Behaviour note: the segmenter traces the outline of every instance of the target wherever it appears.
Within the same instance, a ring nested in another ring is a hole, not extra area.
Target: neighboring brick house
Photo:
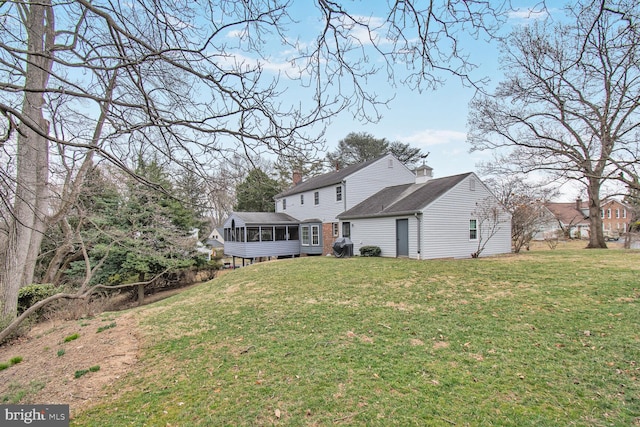
[[[608,237],[617,237],[629,230],[629,225],[632,219],[632,214],[631,207],[615,199],[611,199],[604,201],[601,205],[601,209],[600,214],[602,219],[604,235]]]
[[[561,203],[546,203],[545,206],[555,216],[557,223],[555,228],[562,230],[564,234],[572,238],[589,238],[590,227],[588,203],[579,198],[575,202]],[[617,238],[627,230],[631,219],[631,210],[629,206],[615,199],[609,199],[602,202],[600,212],[602,220],[603,231],[606,237],[613,238]],[[544,230],[548,232],[552,230]]]

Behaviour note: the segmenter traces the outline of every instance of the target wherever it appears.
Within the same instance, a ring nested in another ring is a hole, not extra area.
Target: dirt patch
[[[22,361],[0,372],[0,403],[45,404],[70,404],[71,415],[99,401],[105,394],[104,387],[112,384],[133,368],[137,360],[138,340],[135,334],[138,323],[133,312],[123,314],[105,315],[91,319],[85,319],[74,321],[50,321],[36,326],[26,335],[0,348],[0,362],[6,362],[15,357],[22,357]],[[77,372],[99,366],[99,370],[75,378]],[[74,336],[78,335],[77,339],[65,342],[65,338]]]
[[[133,369],[137,363],[139,350],[138,321],[139,315],[137,311],[103,313],[93,318],[76,320],[52,320],[36,325],[26,335],[0,346],[0,363],[7,362],[16,357],[21,357],[22,361],[0,372],[0,403],[43,404],[69,404],[71,416],[100,402],[107,396],[107,388]],[[183,291],[196,285],[161,292],[145,297],[145,305],[154,302]],[[76,379],[76,371],[89,370],[83,375]],[[75,334],[79,335],[76,339],[64,341]]]

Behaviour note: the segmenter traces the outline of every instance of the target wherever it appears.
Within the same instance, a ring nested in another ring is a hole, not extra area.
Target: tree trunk
[[[45,0],[35,3],[31,3],[26,12],[25,28],[27,32],[27,44],[28,48],[25,81],[25,95],[22,107],[23,121],[20,125],[20,131],[17,135],[16,168],[16,189],[12,220],[8,232],[7,247],[0,277],[0,319],[6,321],[15,319],[17,315],[17,302],[19,289],[33,280],[36,260],[43,234],[46,228],[46,216],[48,169],[48,141],[45,136],[48,132],[48,125],[43,114],[44,90],[47,86],[52,63],[50,58],[53,42],[53,13],[49,0]]]
[[[600,201],[600,179],[596,178],[590,178],[588,190],[589,198],[589,212],[590,224],[589,243],[587,248],[607,248],[602,225]]]
[[[137,288],[137,302],[139,306],[143,305],[144,299],[145,287],[144,278],[145,274],[143,273],[139,273],[139,279],[138,277],[139,282]]]

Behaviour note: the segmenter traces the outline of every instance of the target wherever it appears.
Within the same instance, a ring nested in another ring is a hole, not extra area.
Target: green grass
[[[44,382],[33,380],[28,384],[10,383],[8,389],[8,393],[5,395],[0,395],[0,403],[5,404],[16,404],[21,403],[22,399],[27,396],[32,395],[36,393],[44,388],[46,384]]]
[[[556,250],[492,259],[421,261],[374,258],[305,258],[248,266],[164,301],[139,309],[143,339],[142,357],[133,372],[111,389],[115,399],[78,415],[72,425],[177,425],[181,426],[240,425],[348,425],[595,426],[640,425],[640,253],[615,250]]]
[[[88,369],[83,369],[75,371],[74,376],[75,379],[77,379],[81,377],[90,372],[97,372],[100,370],[100,366],[98,365],[94,365],[96,366],[93,366]]]
[[[112,328],[116,327],[118,325],[114,322],[111,323],[107,325],[103,326],[102,326],[97,329],[97,333],[99,333]]]
[[[21,356],[16,356],[11,358],[8,362],[1,362],[0,365],[0,371],[7,369],[10,367],[23,361],[23,357]]]
[[[64,341],[65,343],[68,342],[78,339],[80,335],[78,333],[74,333],[74,334],[68,336],[64,338]]]

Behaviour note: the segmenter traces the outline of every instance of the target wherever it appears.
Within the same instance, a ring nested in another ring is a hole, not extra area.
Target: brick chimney
[[[292,175],[293,185],[296,186],[302,181],[302,176],[300,171],[296,170],[294,170]]]

